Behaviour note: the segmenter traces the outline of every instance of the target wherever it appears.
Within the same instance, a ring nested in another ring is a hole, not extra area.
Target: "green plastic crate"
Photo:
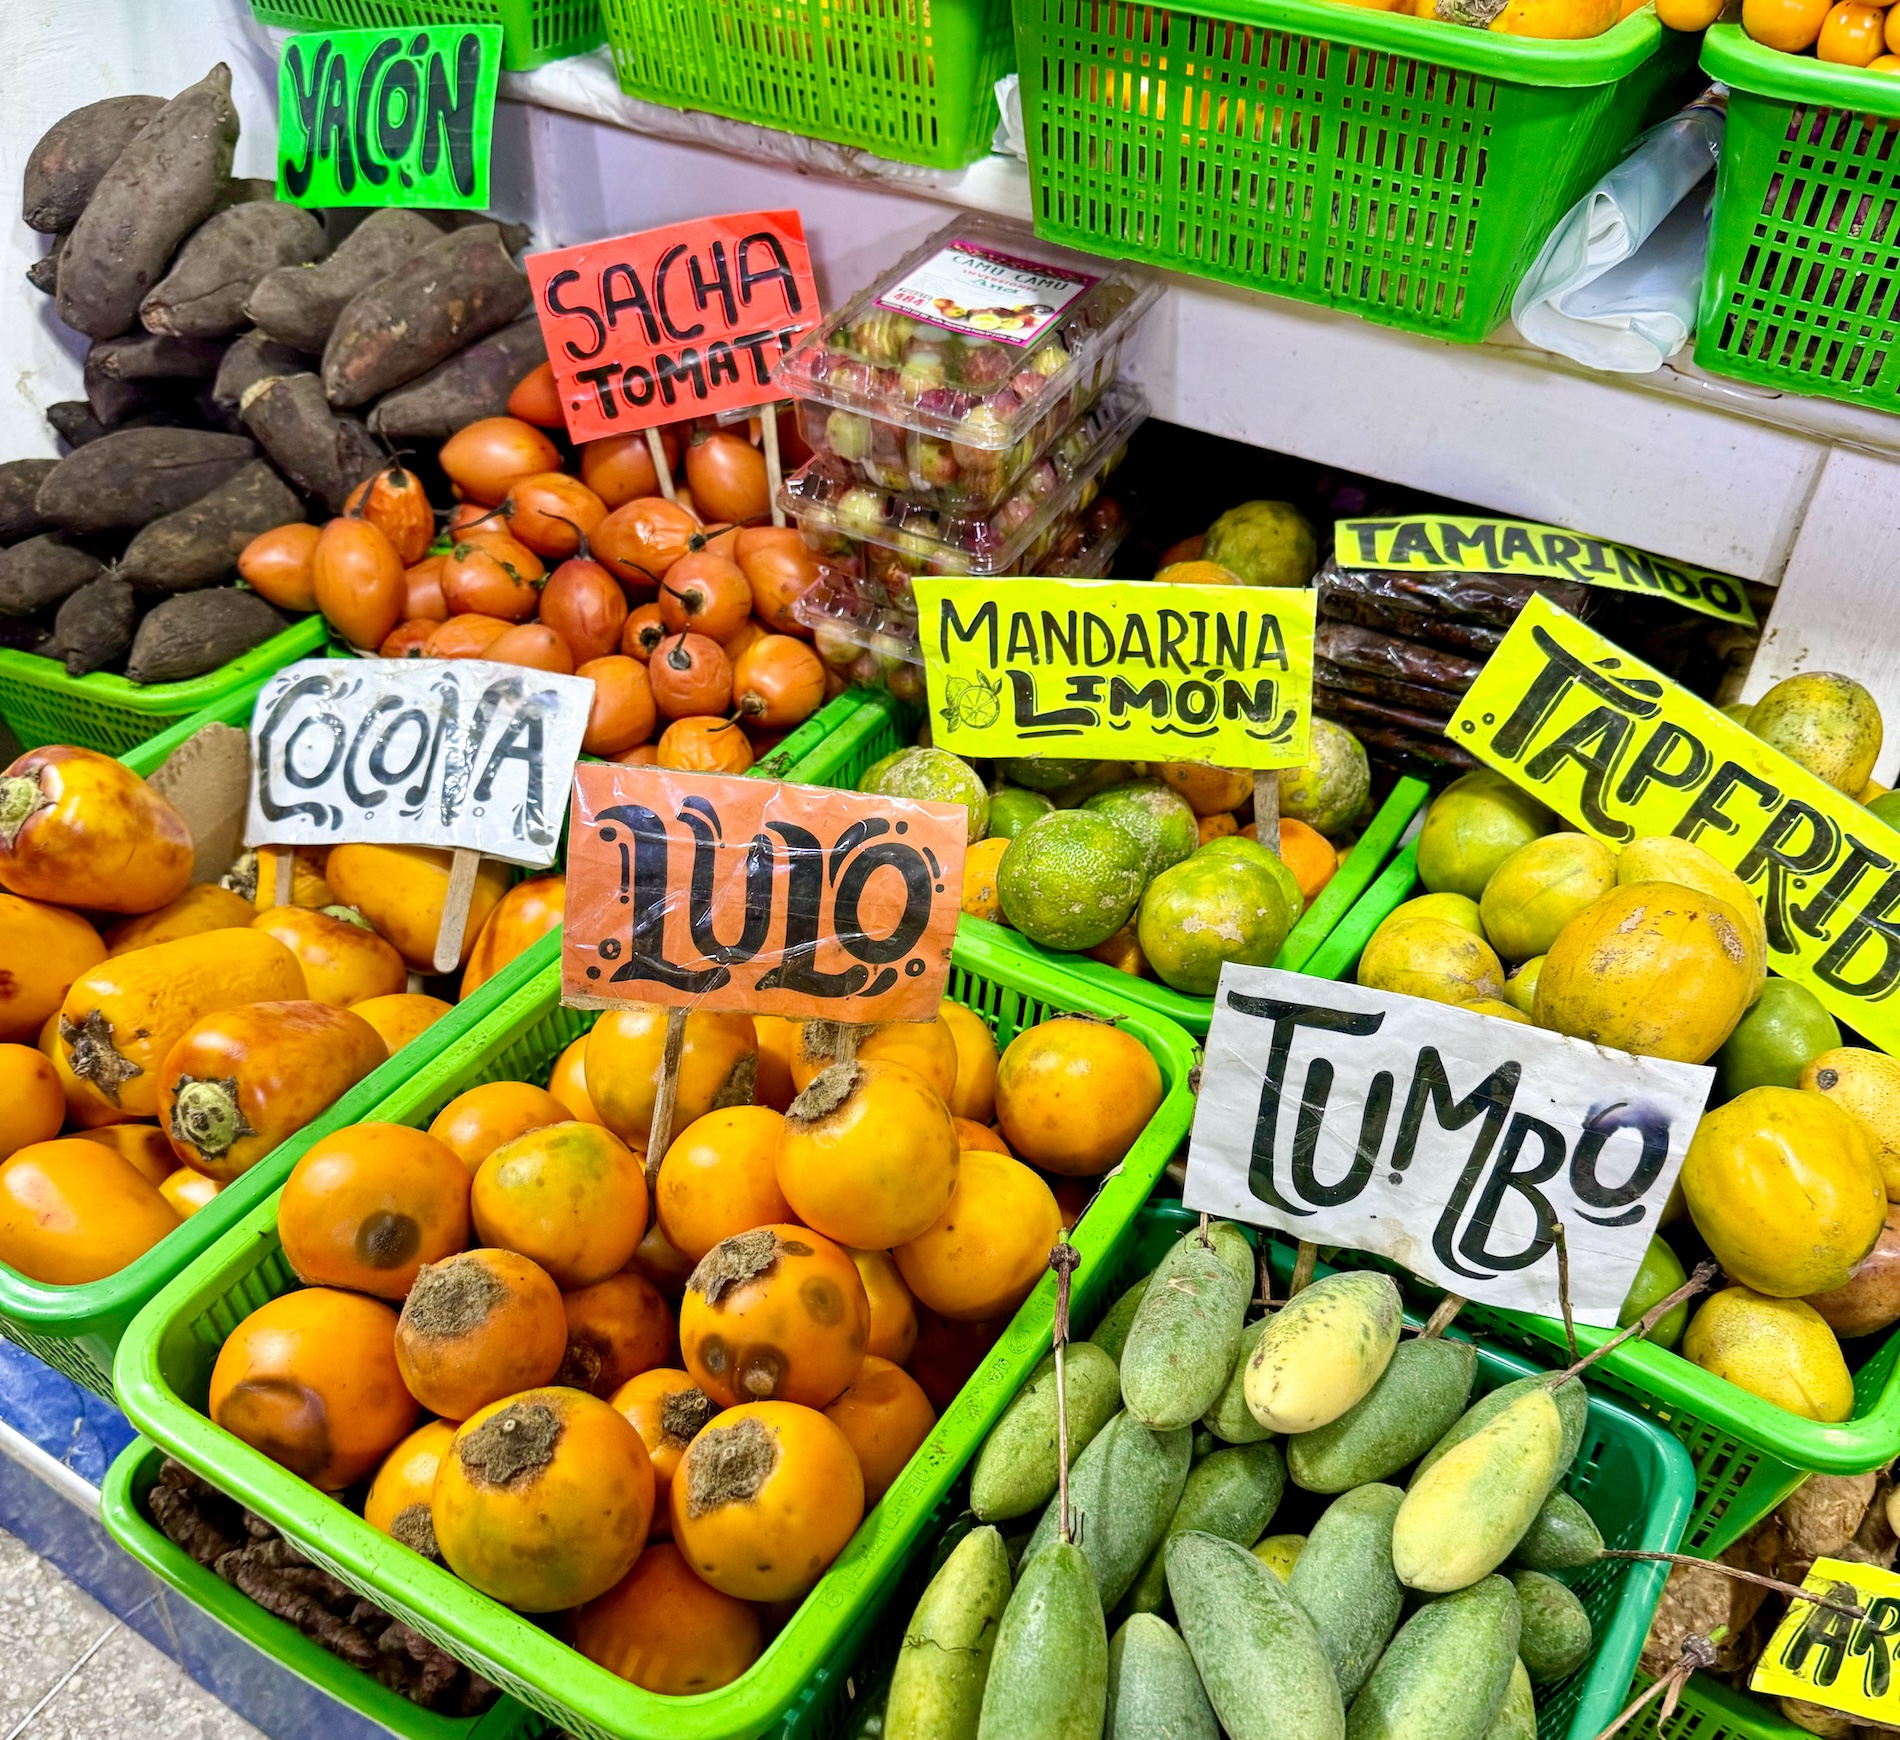
[[[628,95],[675,108],[696,109],[867,150],[879,156],[931,167],[957,169],[988,153],[999,114],[993,86],[1013,68],[1009,0],[600,0],[620,85]]]
[[[115,1350],[136,1314],[160,1289],[279,1186],[304,1144],[327,1131],[361,1119],[424,1058],[479,1021],[558,954],[558,934],[526,952],[334,1104],[293,1143],[281,1145],[151,1249],[112,1276],[76,1286],[56,1286],[31,1280],[0,1263],[0,1333],[97,1395],[113,1398],[112,1369]],[[126,753],[121,759],[134,771],[147,777],[201,727],[215,722],[245,729],[266,674],[261,672],[199,713]]]
[[[251,1310],[295,1285],[277,1242],[274,1199],[262,1203],[146,1308],[121,1345],[116,1371],[120,1404],[143,1432],[204,1477],[277,1525],[316,1561],[564,1730],[591,1740],[742,1740],[769,1731],[795,1702],[841,1704],[845,1685],[828,1665],[851,1660],[884,1599],[923,1540],[928,1521],[996,1418],[1049,1346],[1054,1284],[1047,1275],[847,1548],[750,1672],[720,1691],[675,1699],[647,1694],[583,1659],[528,1619],[510,1612],[392,1541],[207,1420],[201,1412],[211,1368],[225,1337]],[[1085,1302],[1101,1294],[1106,1260],[1190,1127],[1196,1049],[1180,1030],[1052,973],[1034,975],[971,938],[958,938],[948,992],[988,1018],[1001,1042],[1053,1011],[1077,1011],[1113,1017],[1157,1057],[1167,1089],[1163,1104],[1118,1171],[1107,1179],[1072,1237],[1084,1260],[1076,1283]],[[558,969],[551,966],[402,1082],[372,1111],[376,1119],[423,1124],[453,1096],[484,1080],[544,1080],[561,1049],[591,1025],[595,1015],[560,1007]],[[309,1143],[307,1132],[285,1146],[298,1152]]]
[[[1657,1702],[1646,1707],[1622,1733],[1623,1740],[1812,1740],[1812,1732],[1785,1719],[1773,1703],[1704,1674],[1695,1674],[1684,1687],[1677,1710],[1665,1727],[1656,1720]],[[1650,1682],[1647,1676],[1639,1676],[1628,1694],[1632,1701]]]
[[[314,614],[296,622],[254,650],[204,676],[183,682],[140,685],[106,672],[71,678],[57,661],[13,650],[0,650],[0,716],[26,749],[54,743],[80,746],[120,756],[165,730],[244,691],[254,691],[264,678],[296,660],[317,655],[326,639],[324,621]]]
[[[505,1696],[479,1718],[457,1718],[425,1710],[329,1652],[286,1621],[278,1619],[174,1544],[150,1516],[147,1497],[157,1482],[165,1452],[141,1438],[135,1441],[111,1464],[101,1489],[101,1518],[112,1537],[151,1572],[256,1649],[357,1714],[406,1740],[533,1740],[544,1731],[540,1717]]]
[[[1315,0],[1229,0],[1177,9],[1118,0],[1015,0],[1018,66],[1037,234],[1099,254],[1130,258],[1353,312],[1380,323],[1475,344],[1506,317],[1515,288],[1560,216],[1617,159],[1690,58],[1689,39],[1670,40],[1649,6],[1589,41],[1540,41]]]
[[[503,68],[522,72],[558,59],[587,52],[600,44],[604,36],[599,0],[252,0],[253,14],[260,23],[297,30],[388,28],[441,24],[499,25],[503,32]]]
[[[808,746],[798,759],[775,777],[805,784],[855,790],[863,774],[874,762],[912,743],[922,716],[921,708],[899,701],[884,689],[862,686],[853,688],[823,709],[810,724],[841,708],[821,741]],[[790,738],[779,750],[792,746]]]
[[[1733,23],[1712,26],[1703,43],[1702,66],[1730,88],[1694,357],[1703,368],[1778,391],[1827,396],[1890,411],[1900,408],[1900,226],[1900,131],[1900,92],[1889,75],[1778,52],[1757,44]]]
[[[1681,1448],[1668,1434],[1601,1395],[1592,1394],[1584,1439],[1564,1485],[1591,1512],[1610,1547],[1673,1551],[1692,1506],[1693,1473]],[[1539,1731],[1544,1740],[1593,1740],[1618,1711],[1666,1580],[1665,1564],[1604,1564],[1566,1580],[1586,1605],[1596,1635],[1589,1666],[1552,1686],[1538,1688]],[[1076,1294],[1075,1324],[1091,1327],[1104,1310],[1200,1218],[1173,1202],[1147,1204],[1119,1241],[1094,1289]],[[939,1559],[922,1553],[887,1606],[852,1671],[862,1697],[880,1701],[916,1600]],[[1512,1353],[1480,1344],[1476,1394],[1540,1369]],[[805,1721],[800,1709],[786,1725],[783,1740],[834,1740],[845,1731],[837,1722]],[[1267,1246],[1278,1279],[1284,1284],[1295,1257],[1290,1245],[1273,1237]],[[946,1504],[932,1539],[946,1527],[959,1532],[970,1520],[960,1505]]]

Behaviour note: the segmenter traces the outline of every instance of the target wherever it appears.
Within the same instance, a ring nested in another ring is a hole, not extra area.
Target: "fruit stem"
[[[1580,1358],[1575,1332],[1570,1283],[1570,1269],[1566,1230],[1563,1222],[1557,1220],[1552,1228],[1557,1257],[1559,1298],[1569,1357],[1573,1365]]]
[[[1683,1639],[1679,1661],[1662,1674],[1631,1703],[1594,1740],[1612,1740],[1650,1703],[1660,1697],[1663,1701],[1655,1724],[1658,1732],[1674,1713],[1679,1691],[1695,1671],[1713,1668],[1717,1659],[1715,1646],[1728,1636],[1728,1626],[1720,1625],[1706,1636],[1693,1633]]]
[[[19,833],[40,804],[40,790],[38,780],[25,776],[16,776],[0,780],[0,838],[10,850]]]
[[[1547,1378],[1545,1387],[1554,1390],[1629,1340],[1644,1335],[1674,1307],[1711,1285],[1719,1274],[1717,1264],[1705,1262],[1698,1266],[1685,1283],[1656,1303],[1637,1320],[1576,1361],[1568,1368]]]
[[[1866,1609],[1832,1592],[1823,1595],[1777,1578],[1745,1570],[1718,1560],[1705,1559],[1694,1555],[1630,1549],[1606,1549],[1600,1554],[1601,1559],[1656,1562],[1696,1567],[1769,1589],[1793,1600],[1800,1600],[1858,1619],[1866,1618]],[[1852,1584],[1836,1581],[1834,1588],[1854,1593]]]
[[[170,1121],[170,1134],[177,1140],[191,1145],[205,1161],[220,1159],[243,1136],[254,1134],[238,1103],[236,1078],[184,1078],[177,1089]]]
[[[1070,1332],[1069,1322],[1071,1275],[1080,1262],[1080,1255],[1067,1240],[1067,1228],[1062,1228],[1048,1260],[1057,1277],[1052,1334],[1057,1407],[1058,1451],[1058,1488],[1057,1535],[1060,1544],[1073,1544],[1073,1532],[1069,1490],[1069,1439],[1066,1399],[1066,1377],[1065,1354]]]
[[[1418,1339],[1422,1340],[1440,1338],[1467,1302],[1465,1297],[1448,1292],[1440,1300],[1421,1331]]]

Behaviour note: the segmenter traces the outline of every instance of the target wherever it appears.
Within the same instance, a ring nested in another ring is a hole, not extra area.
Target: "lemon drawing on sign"
[[[945,680],[942,716],[946,729],[954,729],[960,725],[983,730],[996,724],[1001,714],[1001,682],[983,675],[973,679],[952,675]]]

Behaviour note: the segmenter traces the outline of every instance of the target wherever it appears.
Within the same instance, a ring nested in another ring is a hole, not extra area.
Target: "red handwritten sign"
[[[770,401],[772,368],[821,315],[799,214],[784,210],[705,218],[528,257],[525,263],[571,438],[581,441]]]
[[[960,903],[968,815],[961,805],[903,800],[763,780],[587,763],[576,768],[571,810],[562,952],[564,1002],[585,1008],[637,1002],[865,1023],[930,1018],[944,994]]]

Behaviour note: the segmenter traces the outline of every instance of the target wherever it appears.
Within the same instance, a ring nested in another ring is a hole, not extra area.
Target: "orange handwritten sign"
[[[571,810],[562,957],[564,1002],[584,1008],[639,1002],[864,1023],[930,1018],[943,998],[960,902],[968,814],[961,805],[911,801],[763,780],[591,764],[576,767]]]
[[[821,315],[799,214],[783,210],[705,218],[527,257],[525,264],[571,439],[582,441],[771,401],[771,369]]]

